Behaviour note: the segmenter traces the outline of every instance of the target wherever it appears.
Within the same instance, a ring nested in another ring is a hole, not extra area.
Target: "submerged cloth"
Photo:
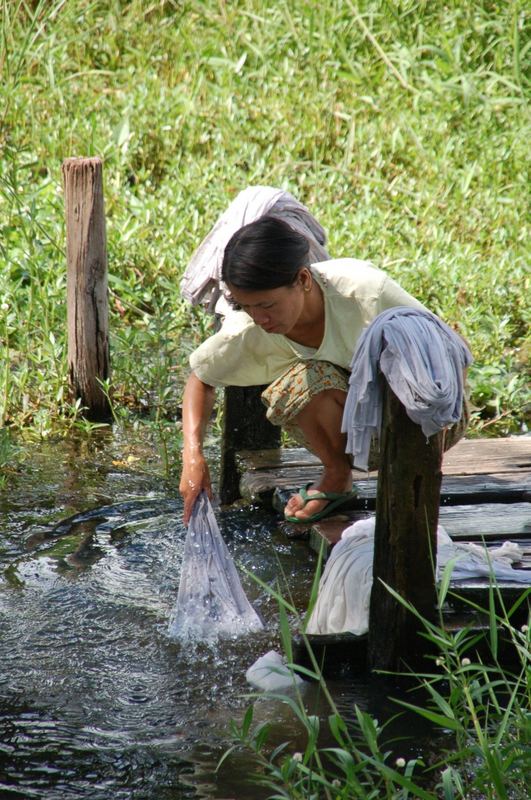
[[[270,384],[297,364],[308,360],[327,361],[348,370],[356,345],[364,329],[384,310],[400,306],[423,309],[422,305],[383,272],[363,261],[345,257],[311,265],[312,275],[323,292],[325,321],[324,337],[319,348],[305,347],[280,334],[267,333],[243,311],[233,311],[227,315],[220,330],[204,342],[190,356],[190,366],[200,380],[211,386],[248,386]]]
[[[425,309],[393,308],[379,315],[360,337],[351,366],[350,386],[344,411],[342,429],[347,435],[347,452],[352,454],[355,467],[366,470],[371,438],[380,433],[382,413],[382,394],[378,371],[382,372],[412,421],[421,426],[423,433],[428,437],[458,422],[462,417],[464,398],[464,371],[472,361],[471,353],[459,336],[436,316]]]
[[[265,186],[251,186],[239,193],[220,217],[212,229],[195,251],[184,273],[181,283],[181,292],[184,298],[194,305],[202,303],[210,310],[225,314],[228,310],[227,304],[218,304],[222,294],[221,269],[225,247],[233,234],[245,225],[254,221],[267,214],[280,218],[307,238],[310,246],[310,261],[322,261],[329,257],[325,248],[326,236],[323,229],[307,208],[288,192],[281,189]]]
[[[341,539],[333,548],[320,581],[318,597],[306,629],[306,633],[322,635],[349,632],[360,636],[368,631],[370,598],[372,585],[375,517],[354,523],[344,531]],[[531,573],[527,570],[514,569],[511,565],[522,559],[523,551],[515,542],[505,542],[501,547],[489,548],[469,543],[454,543],[441,525],[437,528],[437,580],[439,580],[446,565],[453,562],[452,579],[456,580],[491,576],[500,579],[531,585]]]
[[[274,691],[291,687],[294,687],[303,683],[301,677],[287,666],[280,653],[276,651],[269,651],[254,662],[249,668],[246,673],[246,679],[250,685],[257,689],[264,691]]]
[[[236,568],[219,530],[216,519],[206,493],[202,491],[193,508],[185,542],[184,556],[176,605],[170,617],[169,628],[170,635],[187,640],[213,640],[221,636],[234,636],[263,629],[263,624],[244,593]]]

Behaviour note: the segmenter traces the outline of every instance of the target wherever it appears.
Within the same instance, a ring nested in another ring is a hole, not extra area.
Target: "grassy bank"
[[[328,231],[331,254],[370,258],[466,336],[477,359],[470,375],[476,432],[498,434],[521,431],[529,401],[529,296],[526,155],[530,133],[526,93],[530,84],[523,67],[530,57],[523,1],[377,2],[291,0],[270,4],[258,0],[110,1],[52,0],[3,2],[0,44],[0,322],[0,415],[2,422],[46,433],[62,419],[74,420],[79,412],[66,397],[65,268],[61,161],[72,155],[100,155],[104,157],[111,300],[113,383],[116,404],[160,418],[177,414],[181,377],[189,350],[204,336],[209,322],[185,305],[179,295],[179,278],[191,253],[229,201],[249,183],[284,186],[308,205]]]

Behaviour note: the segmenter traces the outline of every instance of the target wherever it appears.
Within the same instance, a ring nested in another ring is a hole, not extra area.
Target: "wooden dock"
[[[522,561],[514,564],[515,568],[529,570],[529,587],[531,587],[531,436],[522,436],[502,439],[479,439],[463,440],[444,455],[439,521],[454,541],[484,541],[489,546],[499,545],[508,540],[517,541],[523,550]],[[301,486],[318,478],[321,465],[315,457],[303,448],[238,452],[238,462],[241,473],[240,489],[243,497],[281,511],[288,497]],[[377,484],[377,472],[365,473],[353,470],[353,481],[359,494],[349,505],[348,510],[309,526],[303,526],[280,522],[288,537],[307,538],[311,547],[318,550],[324,540],[329,549],[338,541],[344,529],[353,522],[374,513]],[[481,603],[487,599],[488,579],[478,579],[452,582],[450,588],[455,601],[449,625],[464,625],[459,613],[459,597]],[[510,603],[527,588],[520,582],[502,581],[497,584],[505,602]],[[346,634],[331,639],[337,645],[352,637]],[[526,614],[529,600],[521,609],[521,615]],[[312,637],[324,642],[328,637]]]

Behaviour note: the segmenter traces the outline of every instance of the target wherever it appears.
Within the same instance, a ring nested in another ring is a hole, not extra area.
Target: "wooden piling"
[[[98,381],[105,381],[110,373],[108,318],[108,288],[105,221],[102,170],[102,161],[98,158],[69,158],[64,161],[62,166],[65,201],[67,259],[67,306],[69,382],[72,397],[81,401],[84,416],[93,421],[107,421],[112,417],[109,400]]]
[[[219,488],[221,503],[232,503],[241,496],[240,487],[240,469],[235,456],[239,450],[258,450],[279,448],[281,432],[280,428],[271,424],[266,417],[266,409],[260,398],[263,387],[226,387],[224,394],[224,406],[221,462]]]
[[[434,567],[436,556],[436,537],[442,476],[443,434],[439,433],[427,439],[420,427],[411,421],[402,405],[384,380],[384,403],[380,449],[380,461],[377,490],[373,582],[370,604],[370,621],[368,659],[370,669],[401,671],[406,663],[409,667],[421,664],[428,647],[425,639],[419,636],[422,626],[418,619],[393,598],[382,582],[390,586],[425,618],[433,621],[436,614],[436,595]]]

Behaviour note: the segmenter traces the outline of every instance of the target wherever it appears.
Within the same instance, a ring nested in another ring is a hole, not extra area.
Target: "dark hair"
[[[309,266],[309,243],[305,236],[297,232],[281,219],[266,215],[251,223],[244,226],[233,235],[225,248],[222,266],[222,281],[241,289],[263,291],[293,284],[300,269],[305,266]]]

